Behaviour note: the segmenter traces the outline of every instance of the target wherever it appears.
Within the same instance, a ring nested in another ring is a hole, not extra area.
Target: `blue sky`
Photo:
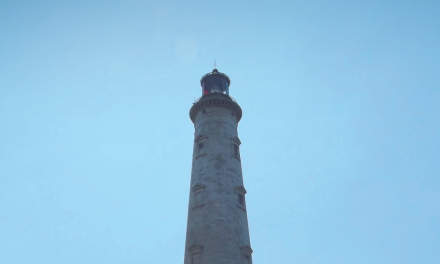
[[[0,1],[0,264],[54,263],[183,263],[192,151],[193,129],[188,113],[194,99],[201,95],[199,80],[217,62],[219,70],[231,77],[230,93],[243,108],[243,118],[239,126],[242,162],[254,263],[351,264],[389,263],[410,264],[438,264],[440,257],[440,61],[440,1],[90,1]]]

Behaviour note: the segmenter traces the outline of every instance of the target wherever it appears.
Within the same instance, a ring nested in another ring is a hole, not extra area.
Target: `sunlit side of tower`
[[[190,116],[195,128],[191,180],[184,264],[252,264],[252,250],[250,246],[250,242],[245,198],[246,190],[243,183],[239,145],[242,143],[238,137],[237,127],[242,115],[242,111],[239,105],[229,95],[230,80],[228,76],[215,69],[201,78],[202,97],[194,103],[190,110]]]

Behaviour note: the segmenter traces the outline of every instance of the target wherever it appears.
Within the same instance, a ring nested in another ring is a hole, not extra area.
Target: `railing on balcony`
[[[197,103],[199,100],[200,102],[200,100],[203,96],[200,97],[194,100],[193,104]],[[233,102],[237,103],[237,101],[231,96],[227,95]]]

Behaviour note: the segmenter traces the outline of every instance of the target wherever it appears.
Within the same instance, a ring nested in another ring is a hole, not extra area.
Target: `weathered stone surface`
[[[226,95],[220,94],[210,94],[202,97],[190,110],[190,116],[195,128],[193,157],[189,205],[185,254],[184,264],[251,264],[252,262],[245,199],[246,191],[243,184],[239,147],[241,143],[238,137],[237,127],[242,114],[240,106]]]

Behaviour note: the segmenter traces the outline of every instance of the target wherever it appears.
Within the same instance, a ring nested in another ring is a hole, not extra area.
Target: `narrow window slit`
[[[244,195],[242,194],[237,195],[239,196],[239,203],[240,205],[244,205]]]

